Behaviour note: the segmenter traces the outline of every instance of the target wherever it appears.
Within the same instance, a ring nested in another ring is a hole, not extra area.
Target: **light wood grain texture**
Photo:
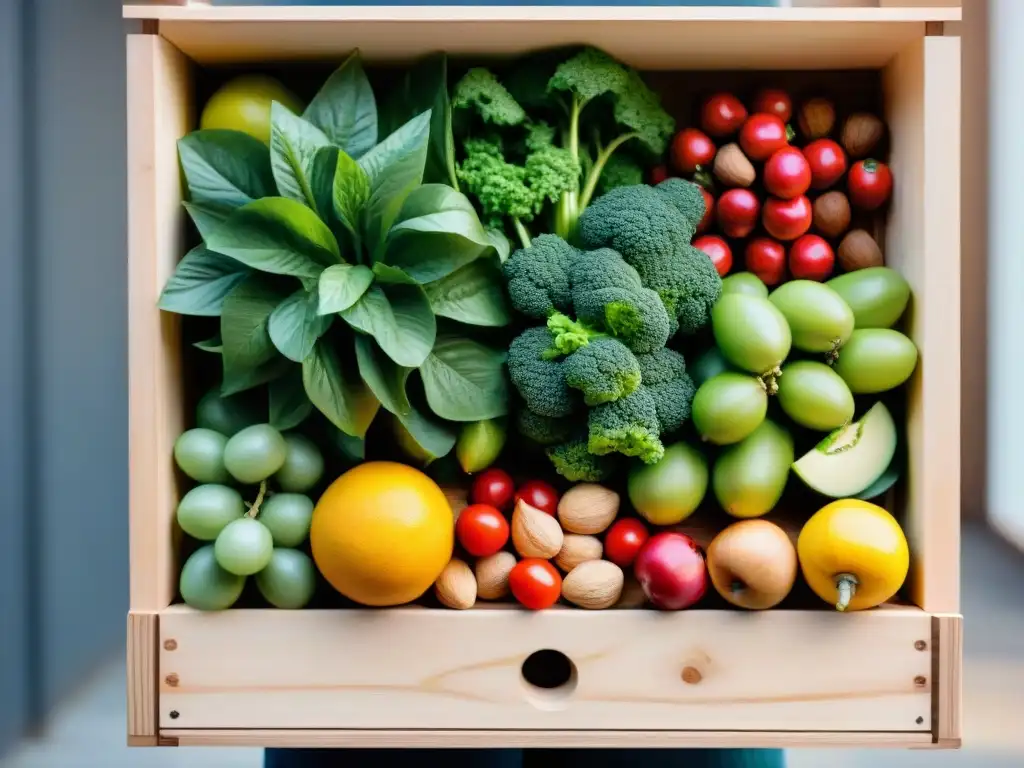
[[[128,276],[130,483],[130,590],[132,611],[157,611],[169,605],[176,591],[174,513],[178,491],[172,455],[173,442],[185,425],[178,316],[157,309],[159,292],[184,252],[180,176],[175,140],[191,127],[193,113],[188,60],[168,42],[154,35],[129,35],[127,42],[128,68]]]
[[[129,743],[143,744],[152,739],[154,746],[157,735],[157,682],[158,668],[157,664],[158,616],[152,613],[131,613],[127,620],[127,731]]]
[[[917,609],[890,609],[842,616],[828,612],[770,611],[753,615],[731,611],[656,612],[656,611],[582,612],[570,609],[535,613],[514,609],[458,612],[411,608],[384,611],[300,611],[233,610],[209,615],[174,606],[161,614],[161,675],[176,674],[176,686],[160,685],[160,728],[612,729],[674,730],[931,731],[931,691],[915,685],[915,677],[931,678],[931,655],[915,648],[915,642],[931,640],[931,618]],[[576,690],[544,696],[522,683],[521,664],[535,650],[554,649],[566,653],[577,669]],[[699,673],[700,683],[688,684],[682,680],[682,669],[693,666]],[[173,653],[162,650],[167,639],[177,643]]]
[[[933,670],[933,733],[935,742],[943,748],[960,748],[963,729],[962,716],[962,665],[963,645],[962,628],[963,620],[960,615],[933,615],[933,651],[934,655]]]
[[[928,612],[959,612],[960,445],[960,174],[960,40],[955,37],[926,37],[907,48],[885,70],[886,111],[892,140],[893,203],[887,231],[886,260],[908,280],[914,293],[907,314],[907,331],[919,349],[919,364],[910,384],[907,435],[909,458],[905,527],[912,551],[910,586],[913,601]]]

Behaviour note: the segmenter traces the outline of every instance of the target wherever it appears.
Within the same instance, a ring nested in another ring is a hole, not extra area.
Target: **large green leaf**
[[[454,446],[457,438],[455,432],[447,427],[444,423],[427,416],[413,406],[408,413],[396,416],[409,434],[426,454],[435,458],[439,458],[448,454]]]
[[[305,119],[321,129],[331,141],[350,155],[357,158],[369,151],[377,142],[378,132],[377,109],[373,91],[363,69],[358,52],[351,55],[328,79],[303,113]]]
[[[488,229],[487,234],[488,238],[495,249],[497,253],[500,263],[504,263],[509,257],[511,250],[511,243],[504,233],[496,229]]]
[[[271,313],[287,295],[278,282],[269,276],[252,272],[225,297],[222,308],[220,324],[224,376],[222,390],[227,395],[253,386],[260,377],[256,372],[279,356],[269,334],[268,324]]]
[[[193,343],[193,346],[200,350],[215,354],[221,354],[222,350],[222,341],[219,332],[216,335],[210,338]]]
[[[386,410],[397,415],[405,415],[410,413],[412,409],[406,391],[406,382],[414,369],[397,365],[385,354],[371,337],[357,334],[355,340],[355,349],[360,375]]]
[[[188,252],[177,265],[174,273],[163,288],[158,305],[160,309],[180,314],[203,316],[219,316],[226,296],[251,273],[250,268],[232,258],[210,250],[201,244]]]
[[[359,164],[368,176],[370,184],[370,194],[363,212],[365,243],[376,261],[382,253],[387,234],[398,215],[407,196],[421,184],[429,135],[430,113],[424,113],[412,119],[359,159]]]
[[[330,140],[320,129],[293,113],[285,106],[275,101],[271,107],[271,123],[270,146],[271,166],[279,194],[306,205],[315,210],[317,206],[312,184],[315,157],[319,149],[330,146]]]
[[[295,362],[301,363],[311,352],[316,341],[327,331],[333,319],[331,315],[323,316],[318,313],[318,294],[300,289],[278,304],[270,316],[268,323],[269,334],[276,348],[286,357]]]
[[[302,375],[302,368],[298,366],[289,366],[287,373],[270,383],[268,389],[269,415],[269,423],[280,431],[290,430],[298,426],[312,413],[313,407],[304,389]]]
[[[421,286],[400,284],[374,284],[349,308],[340,313],[346,322],[355,329],[373,337],[388,356],[399,365],[412,368],[418,367],[426,360],[434,344],[436,333],[436,320]]]
[[[310,401],[340,430],[355,437],[363,439],[381,404],[357,374],[347,366],[343,366],[336,350],[330,340],[321,338],[316,344],[312,353],[303,362],[303,384]]]
[[[350,232],[356,233],[360,227],[360,217],[370,197],[370,178],[355,159],[343,152],[339,152],[336,171],[333,180],[333,212]]]
[[[253,200],[273,194],[274,182],[267,146],[255,138],[243,132],[221,129],[196,130],[178,140],[179,158],[192,202],[220,204],[230,209],[239,207]]]
[[[505,352],[491,348],[466,338],[445,335],[438,337],[431,354],[419,368],[427,401],[433,413],[444,419],[462,422],[494,418],[508,414],[508,388],[504,368]]]
[[[471,325],[501,327],[509,324],[511,317],[505,294],[502,274],[493,257],[477,259],[440,280],[427,284],[424,288],[434,314]]]
[[[201,238],[205,240],[211,232],[223,223],[230,215],[234,208],[222,203],[214,203],[210,202],[204,203],[185,201],[183,205],[197,229]]]
[[[326,268],[320,276],[318,285],[319,307],[318,311],[322,315],[341,312],[349,308],[364,295],[374,281],[374,275],[370,268],[362,265],[338,264]]]
[[[316,279],[325,267],[341,262],[337,241],[328,228],[311,209],[296,201],[281,197],[268,197],[247,204],[233,212],[230,217],[207,238],[207,247],[263,272]]]
[[[315,209],[322,220],[330,226],[337,237],[337,230],[331,226],[336,219],[333,213],[333,199],[335,178],[337,170],[340,150],[334,146],[323,146],[316,151],[313,158],[309,179]],[[341,241],[339,237],[339,246]]]

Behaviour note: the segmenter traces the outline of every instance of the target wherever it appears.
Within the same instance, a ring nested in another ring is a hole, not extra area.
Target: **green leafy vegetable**
[[[250,274],[251,270],[241,262],[208,249],[203,245],[199,245],[184,256],[175,272],[162,291],[159,303],[160,309],[181,314],[203,316],[219,316],[226,296]]]
[[[352,157],[359,158],[378,143],[378,123],[375,97],[371,86],[365,75],[358,53],[353,53],[328,79],[305,110],[303,117],[317,127],[338,147]]]
[[[420,368],[426,397],[432,411],[443,419],[462,422],[494,418],[508,414],[507,384],[504,372],[505,353],[468,339],[452,336],[439,336],[432,352]]]
[[[326,135],[312,124],[295,115],[286,107],[274,101],[271,108],[271,128],[270,143],[271,165],[277,188],[280,195],[307,205],[317,211],[317,203],[311,181],[314,173],[314,163],[318,150],[329,147],[330,142]]]

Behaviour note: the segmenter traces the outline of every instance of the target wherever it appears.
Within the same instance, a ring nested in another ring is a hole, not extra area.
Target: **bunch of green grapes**
[[[240,598],[247,578],[253,575],[260,593],[274,607],[288,609],[303,608],[312,598],[316,583],[315,567],[310,557],[300,548],[308,539],[314,504],[307,494],[320,481],[324,470],[324,459],[316,445],[300,433],[282,433],[267,423],[248,424],[229,435],[205,425],[185,431],[175,442],[174,459],[185,475],[200,483],[185,494],[178,506],[176,516],[182,531],[203,543],[187,560],[180,574],[180,592],[186,604],[201,610],[222,610],[230,607]],[[253,488],[255,499],[248,504],[237,486]]]

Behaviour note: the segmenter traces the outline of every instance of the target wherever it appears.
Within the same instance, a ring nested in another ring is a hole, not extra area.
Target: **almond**
[[[849,116],[842,127],[841,141],[848,154],[853,158],[860,158],[865,157],[871,153],[883,136],[885,127],[881,119],[870,113],[859,112]]]
[[[815,200],[813,207],[813,225],[819,232],[827,237],[836,238],[843,234],[848,229],[851,219],[851,211],[848,199],[843,192],[837,190],[823,194]]]
[[[730,143],[720,148],[715,157],[713,167],[714,175],[725,185],[731,187],[749,187],[754,181],[756,177],[755,169],[749,160],[736,143]]]
[[[475,567],[475,575],[477,583],[477,593],[479,598],[487,600],[497,600],[506,596],[509,592],[509,575],[517,561],[513,553],[502,551],[492,555],[478,560]]]
[[[471,608],[475,603],[477,595],[477,581],[470,567],[462,560],[453,558],[445,567],[435,583],[435,592],[440,602],[447,607],[460,610]]]
[[[584,483],[574,486],[560,498],[557,511],[559,520],[565,531],[578,534],[598,534],[606,530],[617,516],[620,504],[620,497],[616,492],[597,484]]]
[[[555,563],[565,572],[570,572],[582,562],[601,559],[603,552],[602,541],[593,536],[569,533],[564,536],[562,548],[555,558]]]
[[[798,117],[798,124],[803,135],[809,139],[815,139],[827,136],[833,129],[836,117],[834,105],[829,100],[822,98],[814,98],[803,104]]]
[[[873,237],[866,231],[862,229],[853,229],[845,236],[838,247],[837,255],[840,265],[845,271],[850,272],[871,267],[884,266],[884,259],[880,249]]]
[[[623,570],[609,560],[592,560],[581,563],[564,578],[562,586],[562,597],[580,608],[591,609],[603,609],[614,605],[620,598],[624,582]]]
[[[516,504],[512,519],[511,535],[515,549],[523,558],[536,558],[549,559],[554,557],[561,549],[564,537],[562,528],[554,517],[520,500]]]

